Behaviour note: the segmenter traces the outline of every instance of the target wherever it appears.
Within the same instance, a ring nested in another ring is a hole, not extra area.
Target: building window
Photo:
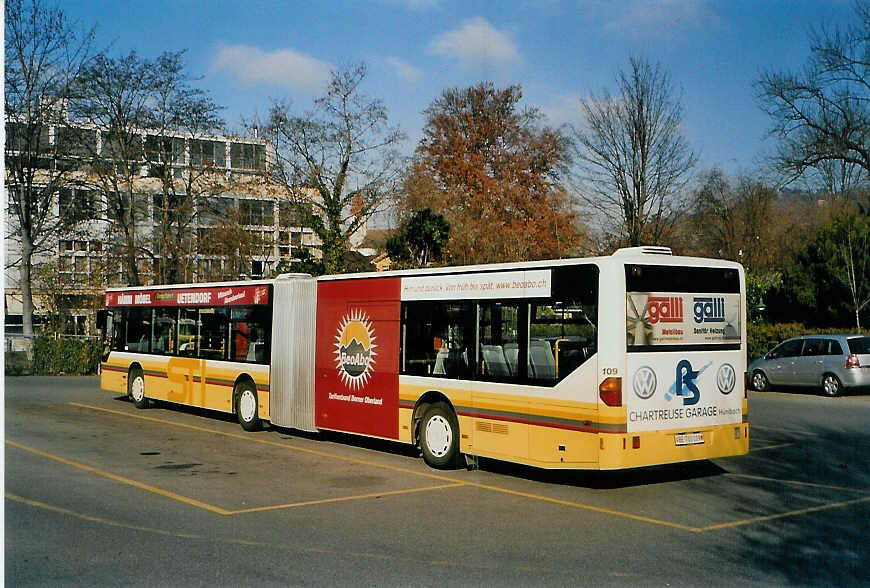
[[[242,224],[262,226],[270,226],[274,225],[274,206],[272,201],[266,200],[244,199],[239,202]]]
[[[97,212],[97,201],[95,193],[88,190],[73,188],[64,188],[59,191],[59,209],[60,215],[64,222],[69,223],[73,223],[95,219],[98,217]]]
[[[97,139],[95,130],[70,127],[55,127],[55,141],[57,145],[58,156],[79,157],[88,157],[97,153]]]
[[[261,145],[233,143],[230,150],[231,160],[231,167],[235,169],[260,170],[264,168],[264,147]]]
[[[203,140],[190,140],[190,165],[196,167],[207,167],[212,166],[221,167],[225,167],[225,144],[222,142]]]

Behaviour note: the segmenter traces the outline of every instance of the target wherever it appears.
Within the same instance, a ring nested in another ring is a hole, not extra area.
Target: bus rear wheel
[[[149,404],[148,398],[145,395],[144,373],[138,368],[130,371],[128,390],[128,394],[137,408],[142,409],[148,408]]]
[[[425,462],[431,467],[438,469],[450,469],[456,467],[459,456],[459,429],[456,416],[449,406],[442,402],[431,404],[425,411],[420,426],[419,438],[420,448]]]
[[[258,399],[256,390],[253,384],[249,382],[242,382],[237,387],[235,396],[236,398],[235,409],[239,422],[244,430],[249,431],[254,431],[259,430],[261,423],[258,413]]]

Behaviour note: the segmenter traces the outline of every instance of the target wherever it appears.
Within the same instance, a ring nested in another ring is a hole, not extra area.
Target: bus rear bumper
[[[659,465],[679,462],[721,458],[748,454],[749,446],[749,423],[726,425],[689,431],[661,431],[642,433],[627,433],[622,435],[602,436],[599,469],[605,470],[630,468]]]

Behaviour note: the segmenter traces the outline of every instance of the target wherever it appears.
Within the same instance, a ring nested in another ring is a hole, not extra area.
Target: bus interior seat
[[[503,348],[498,345],[481,345],[481,349],[486,372],[487,375],[498,377],[512,376],[506,359]]]
[[[442,346],[439,350],[436,356],[435,363],[433,370],[433,375],[446,375],[446,364],[448,356],[448,350],[446,347]]]
[[[467,376],[469,371],[468,368],[467,354],[465,349],[454,345],[448,348],[443,346],[438,352],[433,370],[433,375],[441,375],[452,378],[459,378]]]
[[[504,346],[504,355],[509,369],[512,374],[518,374],[518,359],[519,349],[517,343],[506,343]]]
[[[529,357],[532,374],[535,379],[542,380],[551,380],[555,379],[555,359],[549,343],[545,340],[530,340]]]

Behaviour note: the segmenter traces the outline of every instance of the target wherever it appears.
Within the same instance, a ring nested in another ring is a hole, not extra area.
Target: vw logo
[[[640,398],[646,400],[653,396],[656,389],[657,383],[655,372],[649,366],[643,366],[636,371],[633,378],[633,388],[636,395]]]
[[[720,392],[726,395],[732,392],[736,384],[736,373],[732,365],[726,363],[720,367],[717,373],[717,386]]]

